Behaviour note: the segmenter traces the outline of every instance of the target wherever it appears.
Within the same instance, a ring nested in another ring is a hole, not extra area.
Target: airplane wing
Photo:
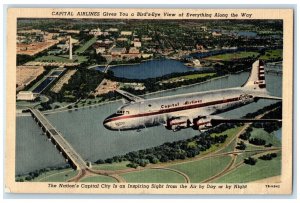
[[[259,99],[263,99],[278,100],[282,100],[282,98],[280,97],[271,96],[267,95],[256,95],[255,97]]]
[[[134,102],[143,101],[144,99],[140,97],[134,95],[125,91],[121,90],[115,90],[118,94],[125,98],[126,100],[130,102]]]
[[[264,122],[282,122],[282,120],[280,119],[211,119],[211,121],[210,121],[212,126],[215,126],[222,123],[247,123]]]

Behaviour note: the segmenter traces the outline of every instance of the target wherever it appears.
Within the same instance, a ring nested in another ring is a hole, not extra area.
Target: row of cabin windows
[[[121,110],[117,111],[117,114],[123,114],[121,115],[126,114],[130,114],[130,112],[128,111],[124,111]],[[151,107],[153,105],[150,104],[147,106]]]

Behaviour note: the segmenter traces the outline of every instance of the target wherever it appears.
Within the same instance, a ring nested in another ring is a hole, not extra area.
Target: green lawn
[[[123,162],[118,163],[106,164],[101,164],[93,165],[93,167],[92,168],[96,170],[98,169],[99,170],[119,170],[129,168],[126,165],[131,162],[125,161]]]
[[[195,74],[183,76],[175,77],[168,80],[166,81],[174,81],[183,79],[185,80],[196,79],[205,77],[209,76],[213,76],[217,74],[215,73],[197,73],[199,74]]]
[[[237,164],[244,161],[244,159],[245,159],[258,153],[260,152],[245,152],[243,153],[238,155],[237,159],[236,160],[235,164]],[[247,148],[246,149],[247,151]]]
[[[57,56],[51,55],[44,55],[46,56],[42,56],[35,59],[35,61],[44,62],[53,62],[66,63],[79,62],[79,63],[83,62],[87,60],[86,56],[81,56],[73,55],[73,59],[71,60],[69,59],[69,55],[61,55]]]
[[[223,149],[218,152],[220,153],[224,153],[234,151],[236,144],[235,140],[233,140],[230,144]]]
[[[230,61],[235,59],[239,59],[251,57],[251,58],[255,58],[260,54],[257,52],[249,52],[245,51],[243,52],[239,52],[223,54],[212,56],[205,58],[205,60],[220,61]]]
[[[244,183],[253,181],[270,177],[274,176],[281,175],[281,156],[279,153],[277,157],[273,159],[268,161],[257,159],[257,163],[253,166],[245,164],[233,171],[232,171],[216,180],[213,182],[220,183]]]
[[[170,168],[176,169],[188,175],[192,183],[195,183],[200,182],[219,173],[220,172],[228,165],[231,159],[229,156],[221,156],[223,157],[218,157],[212,158],[196,161],[186,163],[178,164],[171,166]]]
[[[272,143],[271,144],[274,146],[280,147],[281,145],[280,139],[279,141],[278,138],[272,133],[270,134],[265,131],[261,128],[253,128],[253,131],[251,133],[250,139],[253,138],[258,138],[262,139],[266,141],[266,144]]]
[[[71,169],[64,169],[60,170],[50,170],[52,171],[45,172],[41,174],[37,177],[34,179],[33,178],[33,182],[39,182],[44,180],[42,179],[45,179],[50,176],[58,173],[70,172],[74,170]]]
[[[75,51],[76,55],[78,53],[82,53],[86,51],[89,47],[97,41],[97,37],[94,37],[92,38],[88,41],[84,43],[84,44]]]
[[[75,177],[78,173],[78,171],[75,171],[71,169],[69,169],[65,171],[56,171],[57,173],[50,174],[42,178],[39,178],[38,182],[64,182],[71,178]]]
[[[221,133],[212,133],[211,135],[212,137],[222,135],[227,134],[228,137],[227,138],[225,142],[216,147],[215,145],[211,147],[211,148],[204,152],[210,152],[214,151],[219,148],[229,143],[233,137],[234,136],[244,127],[242,126],[238,127],[237,127],[229,129]],[[235,145],[233,140],[233,142],[228,145],[228,146],[221,150],[220,149],[220,153],[225,152],[233,151]]]
[[[137,172],[133,172],[122,174],[121,175],[127,182],[136,183],[184,183],[185,181],[184,177],[181,175],[173,171],[164,170],[160,169],[148,169],[141,171]]]
[[[114,178],[106,176],[98,175],[96,176],[91,176],[81,179],[80,182],[99,182],[97,183],[106,182],[110,183],[113,182],[117,182]]]
[[[276,60],[274,59],[282,60],[283,54],[283,53],[282,49],[278,49],[274,50],[267,50],[264,55],[260,56],[260,59],[265,60]]]

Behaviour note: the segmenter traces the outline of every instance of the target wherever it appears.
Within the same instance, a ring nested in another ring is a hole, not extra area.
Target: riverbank
[[[158,59],[148,59],[144,60],[140,61],[142,62],[134,63],[129,63],[115,64],[109,65],[111,64],[98,64],[87,67],[87,69],[90,69],[100,67],[104,67],[108,65],[111,67],[121,66],[125,66],[138,65],[143,63],[144,62],[151,61],[160,60]]]

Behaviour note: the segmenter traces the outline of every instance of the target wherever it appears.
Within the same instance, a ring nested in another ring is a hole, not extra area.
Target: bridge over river
[[[42,129],[56,147],[64,157],[65,157],[67,162],[76,170],[83,170],[88,168],[87,164],[83,159],[74,149],[71,145],[71,144],[66,141],[63,136],[49,121],[39,110],[30,108],[29,110],[32,116],[37,123]]]

